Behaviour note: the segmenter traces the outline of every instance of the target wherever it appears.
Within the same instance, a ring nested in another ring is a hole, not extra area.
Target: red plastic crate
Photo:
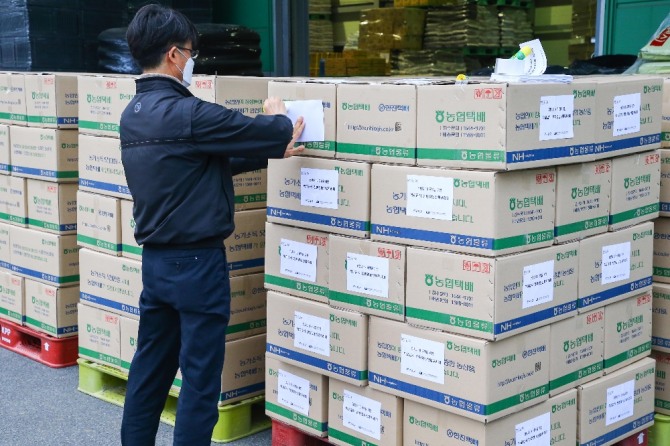
[[[312,436],[294,427],[273,419],[272,422],[272,446],[321,446],[331,444],[325,439]]]
[[[27,327],[21,326],[11,322],[0,319],[0,346],[53,368],[61,368],[76,365],[78,356],[78,336],[63,338],[57,338],[38,332]]]
[[[615,443],[615,446],[648,446],[648,429],[645,429],[636,433],[625,439]]]

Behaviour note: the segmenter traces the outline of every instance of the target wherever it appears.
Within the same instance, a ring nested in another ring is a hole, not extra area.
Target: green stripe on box
[[[658,398],[656,398],[655,401],[655,407],[664,409],[669,410],[670,410],[670,401],[663,400]]]
[[[82,244],[93,246],[108,250],[114,253],[118,252],[117,247],[118,245],[114,244],[114,243],[102,240],[92,237],[84,235],[79,233],[77,236],[77,241]]]
[[[606,358],[604,361],[604,365],[605,369],[610,368],[627,360],[628,359],[633,358],[639,355],[651,350],[651,342],[646,342],[642,344],[610,358]]]
[[[265,400],[265,408],[269,411],[285,418],[291,420],[295,421],[305,426],[316,430],[324,433],[326,424],[313,419],[280,406]]]
[[[481,162],[492,162],[496,163],[501,162],[505,162],[505,152],[500,150],[462,149],[444,149],[422,148],[417,148],[417,159],[437,160]]]
[[[555,227],[555,236],[559,236],[571,234],[578,232],[597,228],[609,225],[608,224],[608,217],[604,216],[581,221]]]
[[[549,386],[546,384],[512,396],[491,404],[486,407],[486,415],[491,415],[504,410],[511,408],[547,394]]]
[[[641,217],[658,212],[660,207],[660,203],[654,203],[649,205],[648,205],[616,214],[610,215],[609,222],[611,224],[615,224],[627,221],[636,218]]]
[[[326,151],[327,152],[332,152],[336,151],[336,142],[331,140],[326,140],[324,141],[313,141],[299,142],[295,143],[295,146],[304,145],[306,149]]]
[[[553,229],[548,231],[543,231],[498,239],[493,239],[493,250],[500,250],[541,243],[551,240],[553,241],[554,236],[553,233]]]
[[[347,433],[340,431],[329,426],[328,431],[328,436],[353,446],[363,446],[361,445],[370,446],[377,446],[376,444],[356,437]]]
[[[229,325],[227,328],[226,334],[232,334],[255,329],[262,328],[266,327],[267,323],[267,319],[258,319],[260,320],[251,321],[239,324]]]
[[[79,282],[80,278],[79,273],[75,275],[57,277],[58,281],[58,283],[70,283]]]
[[[601,371],[603,368],[603,361],[598,361],[598,362],[571,373],[562,376],[551,381],[550,382],[550,389],[556,389],[568,384],[575,382],[580,379]]]
[[[8,221],[21,224],[24,225],[28,223],[28,218],[23,216],[8,215]]]
[[[414,159],[416,154],[416,149],[410,148],[391,146],[383,146],[362,144],[340,143],[337,144],[337,153],[344,153],[369,156],[379,156],[391,159],[397,158],[406,159]]]
[[[124,370],[128,370],[129,371],[131,363],[123,360],[121,360],[121,366]]]
[[[30,317],[26,315],[26,324],[28,324],[37,327],[46,331],[49,333],[56,335],[57,331],[56,327],[53,326],[46,323]]]
[[[27,118],[27,122],[31,123],[52,124],[57,124],[58,122],[57,117],[53,116],[40,116],[28,115]]]
[[[55,231],[60,231],[60,226],[57,224],[30,218],[28,220],[29,225],[40,228],[42,228]]]
[[[124,244],[122,244],[122,252],[125,252],[138,255],[142,255],[142,247],[135,246]]]
[[[336,301],[353,305],[364,308],[375,309],[394,314],[403,314],[403,305],[386,301],[385,300],[359,296],[332,290],[329,290],[328,296],[330,300]]]
[[[92,130],[96,130],[109,131],[119,133],[119,124],[107,123],[90,121],[86,121],[80,120],[79,123],[79,128],[87,129]]]
[[[4,315],[19,322],[20,325],[23,321],[23,319],[21,314],[11,310],[4,308],[0,307],[0,314]]]
[[[176,377],[173,381],[173,385],[176,387],[181,388],[182,384],[182,380],[177,378]]]
[[[14,121],[26,122],[27,120],[27,116],[23,114],[8,113],[4,112],[0,112],[0,119],[2,119]]]
[[[265,283],[293,290],[300,291],[328,298],[329,296],[329,292],[328,288],[321,286],[307,283],[291,279],[284,278],[272,275],[265,274]]]
[[[245,204],[250,203],[263,202],[267,201],[267,193],[258,193],[260,194],[237,195],[234,198],[234,204]]]
[[[108,364],[117,366],[121,366],[121,360],[113,356],[94,351],[81,346],[79,346],[79,354],[82,355],[99,360]]]
[[[494,333],[493,322],[448,314],[411,307],[406,307],[406,317],[438,323],[450,326],[467,328],[486,333]]]
[[[670,268],[665,268],[653,266],[653,275],[655,276],[666,277],[670,277]]]

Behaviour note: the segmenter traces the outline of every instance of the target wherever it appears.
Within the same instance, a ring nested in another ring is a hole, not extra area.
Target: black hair
[[[193,23],[181,13],[173,9],[157,4],[150,4],[140,8],[127,28],[126,37],[131,54],[142,69],[154,68],[160,65],[163,54],[174,45],[182,45],[190,41],[193,48],[197,50],[198,40],[198,33]]]

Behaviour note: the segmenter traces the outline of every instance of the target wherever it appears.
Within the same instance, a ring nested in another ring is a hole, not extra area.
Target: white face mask
[[[177,64],[177,67],[182,74],[182,83],[185,87],[189,87],[191,83],[194,66],[194,60],[189,57],[186,62],[185,66],[182,71]],[[176,50],[185,57],[187,57],[178,49]]]

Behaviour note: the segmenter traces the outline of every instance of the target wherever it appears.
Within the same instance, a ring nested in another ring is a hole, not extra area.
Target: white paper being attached
[[[281,239],[280,244],[280,273],[283,275],[314,283],[317,277],[317,266],[318,250],[316,246],[287,239]]]
[[[405,334],[401,334],[401,373],[423,379],[440,384],[444,384],[444,347],[442,343]]]
[[[641,93],[634,93],[614,97],[613,106],[613,136],[617,136],[639,132],[641,128],[640,123]]]
[[[280,404],[294,411],[307,416],[309,415],[309,399],[310,383],[308,380],[280,369],[278,371],[278,378],[277,399]]]
[[[380,441],[381,433],[381,402],[354,393],[345,389],[344,391],[343,412],[343,425],[348,428]]]
[[[346,259],[347,289],[348,291],[360,293],[384,298],[388,298],[389,288],[389,259],[349,252]]]
[[[301,168],[301,205],[321,208],[334,209],[338,209],[339,176],[336,170],[330,169]]]
[[[554,285],[553,279],[554,277],[554,260],[548,261],[524,267],[523,274],[522,308],[524,309],[549,302],[553,301]]]
[[[546,71],[547,65],[547,57],[540,40],[537,39],[536,39],[518,44],[520,48],[527,46],[531,47],[532,53],[524,59],[525,67],[525,73],[529,75],[542,75]]]
[[[295,101],[285,101],[287,109],[287,115],[295,125],[297,119],[302,115],[305,125],[303,132],[297,140],[298,142],[317,141],[324,141],[325,137],[324,112],[322,100],[299,100]]]
[[[619,421],[626,419],[634,414],[634,402],[635,380],[631,380],[624,383],[611,387],[607,389],[606,414],[606,426],[608,426]]]
[[[407,175],[407,201],[406,212],[408,216],[427,218],[451,221],[453,218],[453,206],[454,184],[453,178],[440,177],[420,175]]]
[[[551,417],[549,412],[548,412],[518,424],[515,427],[515,446],[546,446],[550,444],[551,434],[550,430],[551,426]]]
[[[574,132],[573,118],[574,110],[574,95],[559,95],[557,96],[542,96],[540,100],[540,133],[539,137],[540,141],[574,138]]]
[[[602,247],[601,280],[602,285],[629,279],[630,275],[630,267],[631,245],[630,241],[618,244],[610,245]]]
[[[309,351],[318,354],[329,357],[330,355],[330,319],[319,317],[296,311],[294,312],[294,347]]]

